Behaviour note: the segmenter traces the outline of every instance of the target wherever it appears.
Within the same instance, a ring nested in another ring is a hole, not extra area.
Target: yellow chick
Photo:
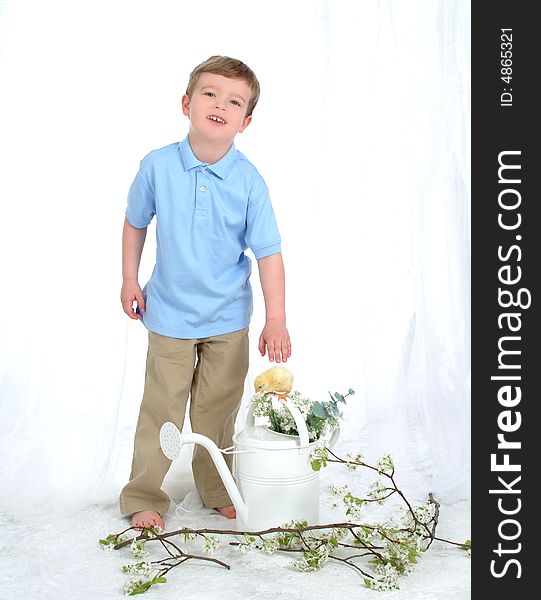
[[[287,369],[283,367],[274,367],[260,374],[255,378],[254,385],[256,392],[264,391],[281,392],[280,396],[284,396],[291,391],[293,382],[293,374]]]

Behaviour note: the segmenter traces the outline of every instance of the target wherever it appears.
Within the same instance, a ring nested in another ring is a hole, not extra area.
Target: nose
[[[221,109],[221,110],[225,109],[224,103],[217,99],[216,98],[214,105],[215,108],[217,109]]]

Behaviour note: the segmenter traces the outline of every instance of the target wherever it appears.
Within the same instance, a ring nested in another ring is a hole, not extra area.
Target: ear
[[[239,133],[242,133],[251,122],[252,121],[252,117],[251,115],[247,117],[245,117],[239,130]]]
[[[190,116],[190,100],[187,94],[184,94],[182,98],[182,111],[185,116]]]

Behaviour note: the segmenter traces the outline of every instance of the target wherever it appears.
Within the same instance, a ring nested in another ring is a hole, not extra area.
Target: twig
[[[303,527],[291,528],[279,527],[269,528],[264,530],[252,531],[245,531],[221,529],[194,529],[184,528],[170,532],[158,534],[155,537],[149,538],[144,535],[137,537],[136,541],[143,539],[150,541],[156,539],[164,539],[175,536],[185,534],[208,534],[231,535],[237,536],[248,535],[256,537],[260,537],[263,535],[273,533],[285,533],[300,532],[312,530],[329,529],[337,528],[348,529],[361,526],[350,522],[342,523],[315,525],[308,525]],[[130,544],[132,540],[124,540],[113,547],[119,549]]]
[[[158,538],[161,544],[169,555],[174,558],[175,558],[174,554],[172,553],[166,544],[166,542],[172,545],[175,545],[171,542],[168,541],[170,540],[164,540],[160,538]]]
[[[208,557],[197,555],[193,555],[185,553],[184,552],[184,557],[187,559],[195,559],[207,561],[214,562],[224,567],[229,570],[230,570],[231,566],[226,563],[217,559],[212,557]]]
[[[380,559],[382,559],[382,558],[381,554],[375,551],[376,549],[380,549],[380,547],[370,546],[363,541],[354,530],[353,528],[350,530],[352,534],[359,542],[361,544],[368,550]]]
[[[433,492],[429,492],[429,501],[435,505],[435,511],[434,515],[432,519],[433,523],[432,529],[430,533],[430,540],[426,546],[426,550],[429,548],[435,538],[435,531],[439,521],[439,515],[440,503],[435,500],[432,493]],[[452,543],[454,542],[449,542]]]
[[[348,561],[350,559],[338,557],[333,555],[329,555],[328,558],[342,562],[359,571],[362,575],[371,579],[373,579],[372,575],[366,572],[357,565]]]

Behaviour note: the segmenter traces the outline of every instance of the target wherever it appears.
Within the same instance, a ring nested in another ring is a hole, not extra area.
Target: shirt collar
[[[190,146],[188,135],[183,141],[178,143],[183,165],[186,171],[188,171],[194,168],[203,166],[206,167],[216,175],[222,179],[226,177],[236,161],[238,152],[233,144],[226,154],[218,161],[213,164],[203,163],[195,156]]]

